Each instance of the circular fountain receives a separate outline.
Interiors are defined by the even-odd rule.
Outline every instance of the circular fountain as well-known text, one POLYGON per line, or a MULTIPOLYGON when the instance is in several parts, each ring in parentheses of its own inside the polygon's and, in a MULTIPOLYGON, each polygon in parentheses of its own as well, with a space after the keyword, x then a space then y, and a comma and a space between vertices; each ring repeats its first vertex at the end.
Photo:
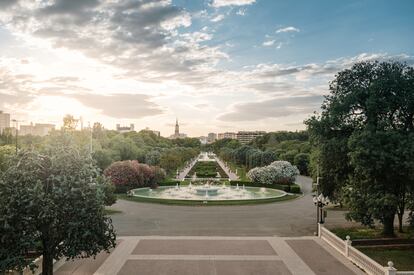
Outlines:
POLYGON ((221 184, 214 184, 210 182, 203 184, 197 184, 191 183, 186 186, 165 186, 154 189, 146 188, 140 188, 131 190, 131 194, 135 197, 159 200, 195 201, 207 202, 210 201, 260 201, 280 198, 287 195, 287 193, 283 191, 269 188, 251 187, 242 186, 244 187, 226 185, 225 183, 221 184))

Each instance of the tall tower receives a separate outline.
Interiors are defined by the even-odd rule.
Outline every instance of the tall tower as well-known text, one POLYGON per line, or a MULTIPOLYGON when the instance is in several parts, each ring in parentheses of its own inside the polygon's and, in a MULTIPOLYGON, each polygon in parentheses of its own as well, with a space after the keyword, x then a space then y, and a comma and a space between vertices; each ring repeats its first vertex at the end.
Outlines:
POLYGON ((177 138, 179 135, 179 128, 178 119, 176 119, 175 132, 174 134, 177 138))

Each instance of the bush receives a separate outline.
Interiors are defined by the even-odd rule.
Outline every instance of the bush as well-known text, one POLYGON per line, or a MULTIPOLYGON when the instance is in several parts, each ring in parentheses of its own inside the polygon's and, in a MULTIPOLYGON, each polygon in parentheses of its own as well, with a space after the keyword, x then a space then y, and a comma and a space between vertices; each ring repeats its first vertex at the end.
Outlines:
POLYGON ((291 193, 301 193, 301 189, 299 185, 295 184, 293 184, 288 187, 291 189, 289 189, 291 193))
POLYGON ((256 183, 269 184, 292 184, 294 181, 296 176, 299 175, 299 171, 296 166, 291 165, 291 163, 284 161, 273 161, 270 165, 262 167, 257 167, 250 170, 247 175, 249 179, 256 183))
POLYGON ((135 160, 131 161, 129 160, 127 161, 119 161, 112 164, 104 171, 104 175, 109 178, 112 183, 116 188, 116 193, 126 193, 131 189, 143 187, 145 186, 150 187, 155 186, 159 182, 165 179, 166 174, 164 170, 158 167, 150 166, 146 164, 142 164, 135 160))
POLYGON ((258 183, 247 181, 232 181, 230 182, 231 186, 235 186, 238 184, 239 186, 246 185, 244 186, 257 187, 263 187, 276 189, 286 191, 284 192, 289 192, 289 190, 290 190, 288 185, 272 184, 266 184, 258 183))

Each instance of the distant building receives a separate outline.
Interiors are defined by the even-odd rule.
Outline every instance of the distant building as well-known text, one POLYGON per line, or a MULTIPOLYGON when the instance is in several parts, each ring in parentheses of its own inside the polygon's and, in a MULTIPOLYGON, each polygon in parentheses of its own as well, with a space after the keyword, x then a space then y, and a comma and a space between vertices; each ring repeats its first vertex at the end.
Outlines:
POLYGON ((149 128, 147 127, 143 130, 146 131, 151 132, 155 134, 156 136, 160 137, 160 131, 152 130, 149 128))
POLYGON ((217 134, 215 133, 208 133, 207 140, 208 143, 211 143, 217 140, 217 134))
POLYGON ((19 135, 25 136, 26 135, 40 136, 44 136, 48 135, 51 131, 55 129, 55 125, 53 124, 41 124, 37 123, 35 124, 31 123, 30 125, 22 125, 20 126, 19 135))
POLYGON ((129 128, 128 126, 121 126, 120 124, 116 124, 116 131, 120 132, 121 133, 125 133, 135 131, 134 126, 134 124, 130 124, 129 128))
POLYGON ((6 113, 5 113, 2 111, 0 111, 0 134, 3 133, 4 130, 8 128, 10 128, 10 114, 6 113))
POLYGON ((233 132, 226 132, 224 133, 219 133, 217 137, 218 140, 224 139, 226 138, 231 139, 235 139, 237 138, 237 134, 233 132))
POLYGON ((185 138, 187 137, 187 135, 183 133, 181 133, 179 132, 179 128, 178 119, 176 119, 175 129, 174 134, 169 137, 170 139, 185 138))
POLYGON ((245 144, 249 143, 249 142, 258 137, 262 136, 267 133, 264 131, 240 131, 236 134, 236 138, 240 143, 245 144))

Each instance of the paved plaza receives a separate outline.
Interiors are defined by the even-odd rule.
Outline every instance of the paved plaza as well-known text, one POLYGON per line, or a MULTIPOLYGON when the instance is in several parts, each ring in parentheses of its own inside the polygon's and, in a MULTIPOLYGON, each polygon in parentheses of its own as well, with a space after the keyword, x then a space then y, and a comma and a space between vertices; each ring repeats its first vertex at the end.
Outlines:
MULTIPOLYGON (((301 185, 304 195, 298 199, 282 202, 253 205, 229 206, 187 206, 165 205, 150 203, 142 203, 119 200, 112 208, 123 212, 112 216, 113 222, 119 236, 151 236, 155 235, 166 236, 280 236, 284 237, 291 236, 311 236, 316 230, 316 210, 313 204, 311 190, 312 180, 308 177, 298 176, 297 183, 301 185)), ((349 225, 353 224, 345 220, 343 211, 329 211, 327 219, 327 226, 349 225)))
MULTIPOLYGON (((296 200, 266 204, 238 206, 176 206, 134 202, 119 200, 112 208, 123 212, 111 216, 119 237, 117 247, 110 253, 101 253, 94 259, 82 259, 66 262, 60 261, 55 266, 56 275, 80 274, 85 275, 92 274, 107 275, 111 274, 178 275, 193 275, 302 274, 306 275, 351 274, 364 274, 342 256, 313 234, 316 229, 315 210, 312 203, 310 178, 299 176, 297 181, 302 187, 304 195, 296 200)), ((333 211, 329 218, 329 224, 334 225, 346 223, 342 211, 333 211)))
POLYGON ((336 274, 340 275, 365 274, 349 262, 345 258, 329 247, 321 240, 315 237, 285 238, 275 237, 148 237, 120 237, 116 248, 110 254, 101 252, 96 259, 82 259, 65 263, 61 262, 55 266, 55 275, 81 274, 86 275, 90 274, 103 275, 115 274, 126 275, 132 274, 155 275, 237 275, 257 274, 264 275, 288 274, 325 275, 336 274))

